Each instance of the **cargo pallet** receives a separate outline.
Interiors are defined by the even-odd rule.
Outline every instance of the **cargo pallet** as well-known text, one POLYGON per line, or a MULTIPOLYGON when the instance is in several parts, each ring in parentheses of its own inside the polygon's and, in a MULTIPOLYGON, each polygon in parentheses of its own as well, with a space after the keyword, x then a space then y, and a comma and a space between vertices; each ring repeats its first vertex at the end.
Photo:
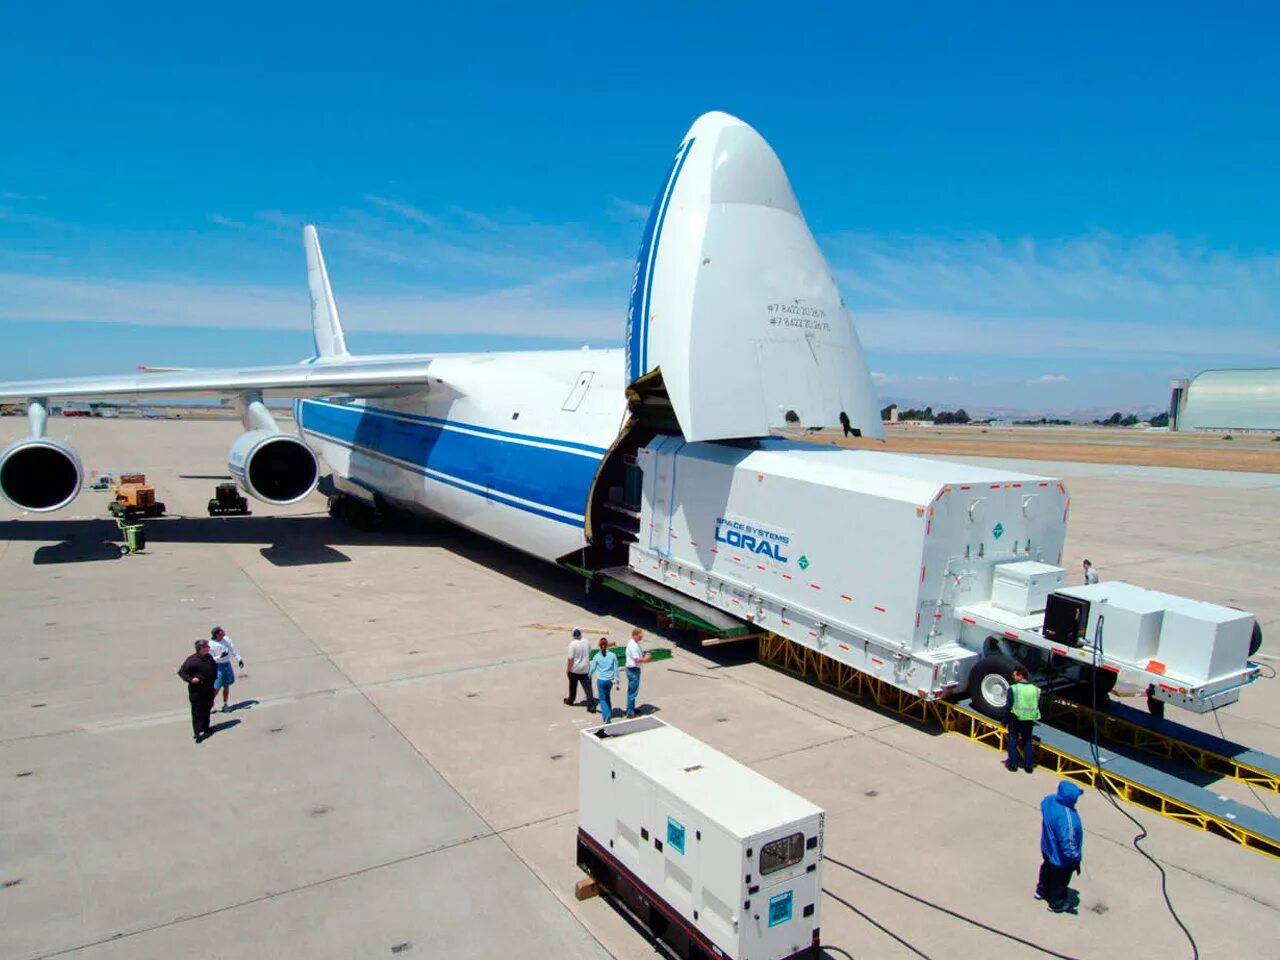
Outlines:
MULTIPOLYGON (((1209 772, 1280 793, 1280 759, 1192 731, 1168 721, 1141 722, 1137 711, 1122 707, 1115 716, 1055 698, 1047 701, 1044 719, 1037 727, 1036 765, 1088 787, 1109 791, 1122 800, 1280 860, 1280 820, 1100 746, 1095 753, 1091 741, 1049 725, 1063 720, 1090 733, 1096 718, 1099 738, 1115 736, 1119 742, 1163 757, 1188 760, 1209 772)), ((1003 753, 1007 748, 1005 726, 962 702, 920 698, 790 640, 769 633, 758 640, 758 658, 762 663, 820 684, 853 699, 870 700, 883 709, 923 724, 932 724, 1003 753)))

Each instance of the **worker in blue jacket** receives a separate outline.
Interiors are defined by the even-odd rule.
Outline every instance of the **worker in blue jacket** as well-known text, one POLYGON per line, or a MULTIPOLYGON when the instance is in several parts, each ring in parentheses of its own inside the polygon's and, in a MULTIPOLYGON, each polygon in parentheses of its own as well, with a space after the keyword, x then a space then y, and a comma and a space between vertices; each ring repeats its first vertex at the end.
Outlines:
POLYGON ((1060 784, 1056 793, 1045 797, 1041 803, 1042 820, 1041 849, 1043 858, 1035 894, 1037 899, 1045 900, 1053 912, 1060 913, 1069 909, 1067 884, 1071 874, 1080 872, 1083 835, 1081 820, 1075 808, 1077 800, 1084 792, 1076 784, 1064 781, 1060 784))

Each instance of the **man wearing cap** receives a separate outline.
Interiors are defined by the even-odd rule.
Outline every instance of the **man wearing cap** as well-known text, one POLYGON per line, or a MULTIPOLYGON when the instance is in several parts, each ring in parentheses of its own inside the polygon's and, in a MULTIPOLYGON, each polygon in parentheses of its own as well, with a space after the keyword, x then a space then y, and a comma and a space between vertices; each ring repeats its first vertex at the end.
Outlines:
POLYGON ((210 641, 201 639, 195 642, 195 652, 186 659, 176 673, 187 684, 195 743, 200 743, 209 735, 210 715, 215 695, 215 683, 218 672, 217 666, 209 651, 210 641))
POLYGON ((576 628, 572 630, 572 638, 568 645, 567 653, 566 670, 569 687, 569 695, 563 702, 567 705, 575 705, 577 687, 579 682, 587 699, 587 711, 594 713, 596 709, 596 702, 592 694, 589 676, 590 666, 590 648, 580 629, 576 628))
POLYGON ((216 691, 221 690, 223 697, 223 712, 229 712, 229 691, 236 678, 232 663, 233 659, 243 670, 244 662, 236 647, 220 626, 215 626, 211 631, 209 651, 217 666, 214 701, 216 702, 216 691))

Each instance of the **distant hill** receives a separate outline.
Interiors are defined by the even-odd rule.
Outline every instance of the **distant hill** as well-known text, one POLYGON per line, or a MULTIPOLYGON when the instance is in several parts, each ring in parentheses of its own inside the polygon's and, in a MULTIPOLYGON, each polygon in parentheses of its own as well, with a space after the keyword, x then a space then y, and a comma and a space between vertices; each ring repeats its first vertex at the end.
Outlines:
POLYGON ((1092 406, 1086 407, 1046 407, 1042 408, 1002 406, 988 406, 980 404, 941 404, 927 400, 893 397, 881 397, 880 407, 896 404, 903 410, 930 407, 935 411, 964 409, 972 419, 1064 419, 1080 423, 1087 423, 1108 418, 1117 411, 1123 414, 1133 413, 1143 420, 1167 411, 1165 406, 1149 406, 1133 408, 1092 406))

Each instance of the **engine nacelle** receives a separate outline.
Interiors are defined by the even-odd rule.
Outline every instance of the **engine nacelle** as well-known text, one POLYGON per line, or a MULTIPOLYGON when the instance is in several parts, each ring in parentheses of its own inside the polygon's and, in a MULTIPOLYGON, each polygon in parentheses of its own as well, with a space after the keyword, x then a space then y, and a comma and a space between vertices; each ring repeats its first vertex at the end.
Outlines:
POLYGON ((303 499, 315 488, 319 477, 319 465, 314 453, 302 440, 293 435, 265 430, 254 430, 241 435, 230 448, 227 467, 239 485, 248 495, 272 505, 288 505, 303 499))
POLYGON ((0 492, 13 505, 30 512, 50 512, 68 504, 79 494, 83 472, 82 464, 77 452, 64 443, 47 437, 27 437, 11 443, 0 455, 0 492))

